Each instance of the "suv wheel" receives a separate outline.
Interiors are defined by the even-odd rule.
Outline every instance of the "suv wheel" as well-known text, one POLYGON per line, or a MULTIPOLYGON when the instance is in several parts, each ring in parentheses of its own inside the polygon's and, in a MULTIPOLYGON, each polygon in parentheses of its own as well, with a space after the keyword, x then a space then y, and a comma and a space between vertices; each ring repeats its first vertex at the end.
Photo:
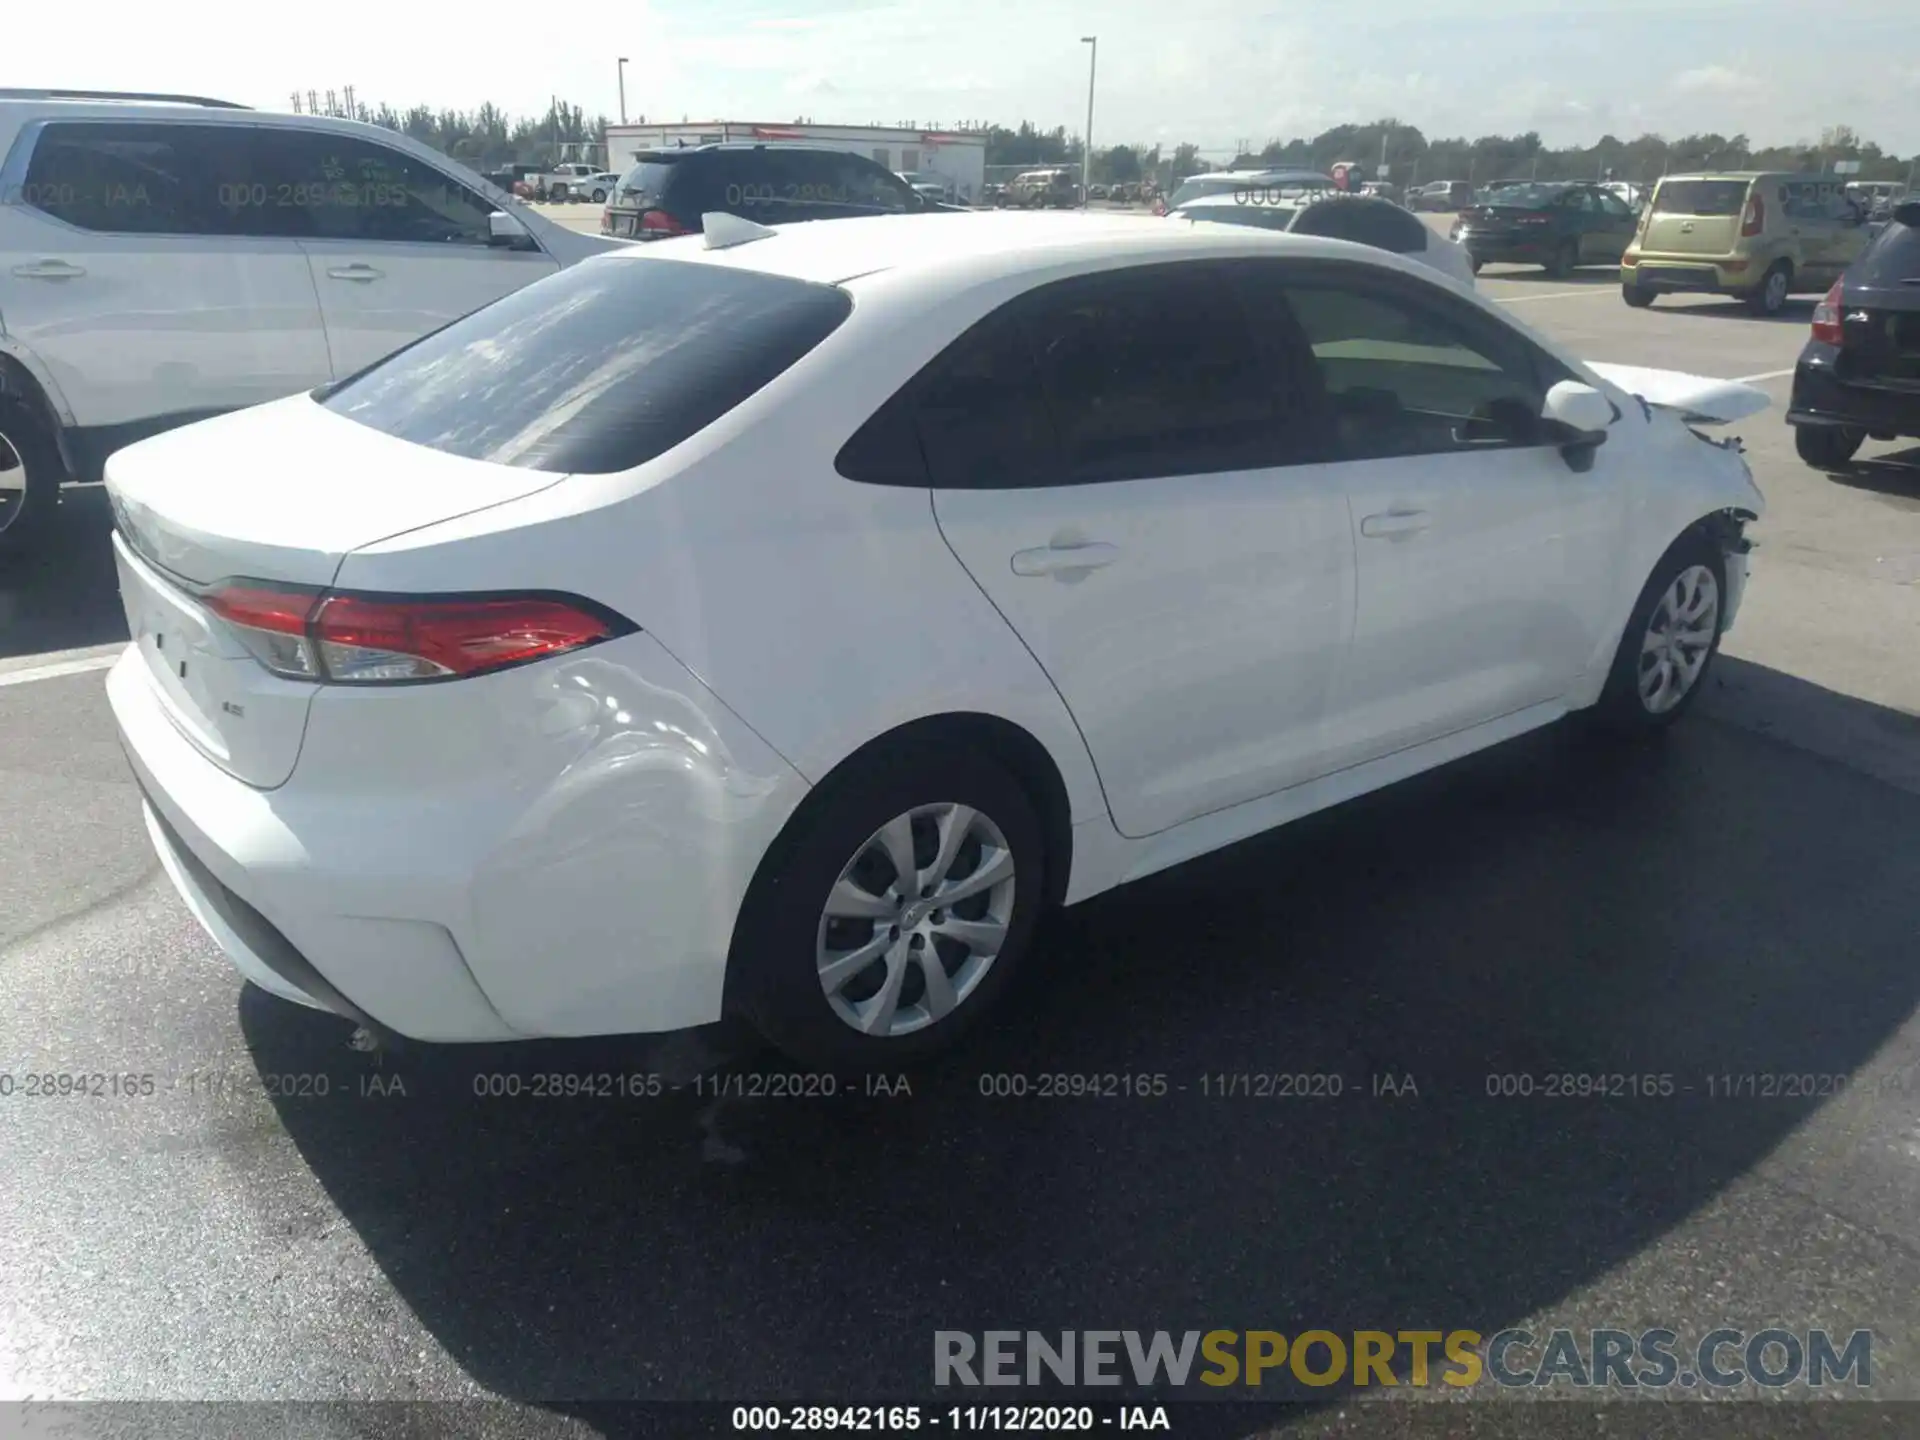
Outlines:
POLYGON ((1778 315, 1784 307, 1791 288, 1793 270, 1790 262, 1781 259, 1769 267, 1760 284, 1748 297, 1748 304, 1754 313, 1764 316, 1778 315))
POLYGON ((837 1070, 913 1062, 945 1048, 993 1004, 1026 952, 1047 888, 1041 821, 1023 788, 990 757, 970 749, 918 743, 875 753, 828 782, 764 859, 738 921, 729 961, 729 1002, 774 1045, 799 1063, 837 1070))
POLYGON ((1801 425, 1794 427, 1796 452, 1805 463, 1817 469, 1828 470, 1839 468, 1849 463, 1867 436, 1865 430, 1854 427, 1801 425))
POLYGON ((49 521, 57 502, 63 467, 53 435, 36 413, 14 401, 0 398, 0 554, 22 552, 49 521))
POLYGON ((591 199, 593 204, 604 204, 607 197, 607 192, 602 188, 597 188, 592 193, 591 199))

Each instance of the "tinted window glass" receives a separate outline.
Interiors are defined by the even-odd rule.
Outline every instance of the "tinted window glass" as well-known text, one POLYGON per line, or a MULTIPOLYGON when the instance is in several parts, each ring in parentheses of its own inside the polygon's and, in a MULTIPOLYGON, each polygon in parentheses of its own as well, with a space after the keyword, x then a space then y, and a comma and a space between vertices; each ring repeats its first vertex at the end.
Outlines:
POLYGON ((1744 208, 1749 182, 1745 180, 1671 180, 1662 182, 1657 189, 1652 206, 1654 213, 1699 216, 1738 216, 1744 208))
POLYGON ((1046 408, 1029 336, 1005 308, 973 328, 937 360, 914 385, 914 403, 922 451, 934 485, 945 488, 999 488, 1059 482, 1062 477, 1056 435, 1046 408))
POLYGON ((411 242, 489 245, 489 217, 496 206, 424 162, 379 144, 320 131, 262 130, 257 143, 262 157, 249 209, 266 212, 273 228, 292 227, 307 237, 365 242, 411 242))
MULTIPOLYGON (((856 155, 769 147, 721 153, 714 157, 716 174, 715 198, 704 202, 705 208, 725 208, 765 223, 779 223, 783 220, 817 218, 823 213, 842 215, 897 213, 917 207, 910 188, 895 175, 856 155)), ((675 186, 669 200, 676 214, 687 219, 684 182, 675 186)))
POLYGON ((620 178, 611 201, 622 206, 639 205, 659 197, 677 173, 678 157, 670 154, 665 156, 648 156, 628 169, 620 178))
POLYGON ((1086 277, 1047 287, 1019 306, 1060 439, 1067 480, 1093 482, 1250 468, 1272 462, 1274 415, 1270 387, 1262 374, 1249 331, 1216 271, 1201 264, 1141 268, 1086 277))
POLYGON ((1294 208, 1282 206, 1202 204, 1188 207, 1180 213, 1194 220, 1219 222, 1280 231, 1287 230, 1297 212, 1294 208))
POLYGON ((1603 211, 1610 216, 1617 219, 1633 218, 1633 210, 1617 195, 1610 192, 1604 192, 1599 195, 1599 203, 1603 211))
POLYGON ((1920 230, 1891 220, 1845 277, 1851 286, 1916 288, 1905 285, 1909 281, 1920 282, 1920 230))
POLYGON ((1293 232, 1348 240, 1395 253, 1420 253, 1426 249, 1426 227, 1411 215, 1388 202, 1363 199, 1328 200, 1309 208, 1293 226, 1293 232))
POLYGON ((207 235, 248 233, 241 219, 255 190, 250 127, 127 122, 71 122, 46 125, 35 146, 18 198, 68 223, 90 231, 144 234, 207 235))
POLYGON ((1290 285, 1288 300, 1310 347, 1333 415, 1337 453, 1347 460, 1436 453, 1531 442, 1542 398, 1530 358, 1515 342, 1454 307, 1417 301, 1396 289, 1314 282, 1290 285))
POLYGON ((686 439, 751 396, 813 348, 846 318, 851 301, 836 288, 724 267, 676 261, 611 258, 586 262, 528 286, 418 341, 336 388, 323 401, 329 409, 390 435, 460 456, 543 471, 605 473, 636 466, 686 439))

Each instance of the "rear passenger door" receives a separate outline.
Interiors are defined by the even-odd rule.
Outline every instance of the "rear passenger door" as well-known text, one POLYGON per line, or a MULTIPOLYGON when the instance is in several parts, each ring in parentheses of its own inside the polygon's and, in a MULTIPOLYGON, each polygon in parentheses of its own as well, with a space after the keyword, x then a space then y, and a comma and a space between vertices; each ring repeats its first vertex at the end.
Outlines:
POLYGON ((24 167, 5 175, 0 205, 0 307, 8 332, 44 363, 81 428, 103 428, 191 416, 272 400, 325 382, 331 374, 321 316, 302 250, 275 213, 251 204, 259 178, 254 125, 146 120, 73 120, 29 125, 24 167))
POLYGON ((518 250, 492 242, 490 220, 495 204, 434 167, 402 151, 360 137, 307 128, 263 129, 255 198, 300 237, 313 291, 318 295, 333 374, 339 379, 355 373, 410 342, 560 268, 541 250, 518 250))
POLYGON ((1344 657, 1353 615, 1353 546, 1344 495, 1313 469, 1282 466, 1301 433, 1286 410, 1298 391, 1276 384, 1219 265, 1191 262, 1110 271, 1051 284, 1012 303, 967 334, 909 390, 933 487, 935 515, 948 544, 1047 671, 1084 733, 1118 830, 1140 837, 1309 779, 1320 769, 1325 707, 1344 657))

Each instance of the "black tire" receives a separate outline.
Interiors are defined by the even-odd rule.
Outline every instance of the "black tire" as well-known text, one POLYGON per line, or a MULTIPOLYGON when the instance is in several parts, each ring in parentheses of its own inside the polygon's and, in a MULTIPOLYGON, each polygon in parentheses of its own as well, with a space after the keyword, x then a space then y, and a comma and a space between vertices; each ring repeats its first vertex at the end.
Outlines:
POLYGON ((1765 316, 1777 315, 1783 310, 1792 285, 1793 268, 1790 262, 1781 259, 1770 266, 1757 287, 1746 296, 1746 303, 1754 314, 1765 316))
MULTIPOLYGON (((966 747, 922 741, 882 748, 852 761, 812 793, 763 860, 742 907, 729 954, 726 1005, 780 1051, 802 1065, 843 1072, 914 1064, 950 1047, 993 1006, 1019 968, 1049 891, 1043 827, 1030 797, 1005 769, 987 755, 966 747), (951 803, 966 805, 990 819, 1004 837, 1014 865, 1013 901, 1004 939, 972 990, 950 1013, 914 1032, 881 1038, 863 1034, 831 1007, 819 977, 817 950, 825 903, 837 880, 882 826, 915 808, 951 803)), ((900 1003, 912 1003, 912 987, 925 985, 909 961, 900 1003)), ((926 832, 915 834, 924 849, 926 832)))
POLYGON ((1470 256, 1470 263, 1471 273, 1476 276, 1480 274, 1485 261, 1476 256, 1470 256))
POLYGON ((1562 279, 1570 277, 1579 264, 1579 249, 1577 241, 1569 239, 1563 242, 1557 247, 1551 260, 1545 267, 1547 274, 1553 278, 1562 279))
POLYGON ((26 552, 43 532, 57 507, 64 468, 54 435, 38 411, 16 400, 0 397, 0 475, 6 475, 6 490, 0 493, 0 556, 26 552))
POLYGON ((604 204, 607 197, 607 192, 603 189, 597 189, 592 192, 591 199, 592 203, 599 204, 604 204))
POLYGON ((1657 297, 1657 292, 1650 288, 1634 283, 1622 283, 1622 294, 1624 302, 1631 308, 1646 308, 1652 305, 1657 297))
POLYGON ((1707 537, 1693 533, 1676 542, 1656 564, 1632 610, 1593 718, 1604 730, 1618 736, 1641 737, 1663 733, 1689 709, 1706 686, 1725 624, 1726 571, 1720 548, 1707 537), (1706 655, 1689 688, 1668 709, 1656 710, 1643 700, 1639 684, 1649 625, 1661 600, 1685 570, 1701 565, 1711 572, 1715 588, 1716 616, 1706 655))
POLYGON ((1831 470, 1843 467, 1849 463, 1866 438, 1866 430, 1852 427, 1799 425, 1794 427, 1796 451, 1803 462, 1816 469, 1831 470))

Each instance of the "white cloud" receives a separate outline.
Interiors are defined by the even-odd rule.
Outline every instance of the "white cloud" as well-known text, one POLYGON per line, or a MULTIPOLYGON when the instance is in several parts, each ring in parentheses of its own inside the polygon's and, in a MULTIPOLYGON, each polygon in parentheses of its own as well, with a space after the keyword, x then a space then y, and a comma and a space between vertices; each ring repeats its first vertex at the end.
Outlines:
POLYGON ((1749 93, 1759 88, 1759 80, 1744 72, 1716 64, 1680 72, 1673 78, 1672 89, 1683 94, 1711 94, 1732 95, 1749 93))

